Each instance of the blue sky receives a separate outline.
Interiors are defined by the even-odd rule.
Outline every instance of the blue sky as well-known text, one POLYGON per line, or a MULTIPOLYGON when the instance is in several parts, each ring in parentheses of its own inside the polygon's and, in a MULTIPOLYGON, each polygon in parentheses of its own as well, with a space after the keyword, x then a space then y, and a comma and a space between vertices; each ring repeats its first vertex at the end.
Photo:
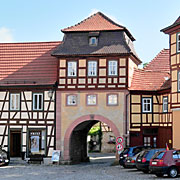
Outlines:
POLYGON ((23 0, 0 0, 0 42, 20 42, 43 41, 56 41, 62 40, 63 34, 60 30, 64 28, 75 24, 94 13, 100 11, 118 23, 126 27, 132 33, 136 40, 134 44, 138 55, 143 62, 147 62, 153 59, 158 54, 161 49, 169 47, 169 40, 168 36, 159 31, 165 27, 172 24, 180 15, 180 0, 127 0, 129 1, 121 0, 92 0, 88 1, 82 0, 66 0, 68 1, 60 0, 31 0, 27 1, 23 0))

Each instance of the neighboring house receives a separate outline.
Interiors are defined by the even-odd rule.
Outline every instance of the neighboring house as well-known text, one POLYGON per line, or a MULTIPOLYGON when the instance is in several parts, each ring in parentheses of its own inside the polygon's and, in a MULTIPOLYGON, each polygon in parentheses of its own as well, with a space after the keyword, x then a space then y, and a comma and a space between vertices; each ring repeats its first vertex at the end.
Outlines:
POLYGON ((172 128, 173 136, 173 147, 176 148, 180 148, 180 140, 179 142, 180 134, 179 130, 180 124, 179 118, 180 116, 180 72, 180 17, 178 17, 178 19, 171 25, 161 30, 163 32, 166 34, 169 34, 170 55, 170 60, 171 80, 171 89, 170 96, 171 100, 170 107, 172 111, 173 119, 173 130, 172 128))
POLYGON ((130 88, 130 118, 129 116, 130 124, 130 144, 131 146, 139 144, 155 147, 165 147, 166 143, 168 143, 169 147, 172 147, 172 112, 170 108, 170 93, 171 89, 170 78, 169 49, 164 49, 143 69, 138 69, 134 71, 134 73, 131 87, 130 88))
POLYGON ((61 151, 61 161, 80 162, 88 160, 87 149, 87 134, 91 127, 98 122, 104 124, 109 128, 107 135, 104 139, 110 143, 110 146, 114 145, 114 137, 120 136, 124 137, 124 146, 143 145, 155 147, 165 147, 166 142, 171 147, 180 147, 178 140, 179 135, 178 130, 179 123, 178 119, 180 98, 178 98, 179 86, 179 71, 180 59, 179 54, 180 50, 179 19, 171 26, 162 30, 171 35, 170 45, 170 50, 164 49, 143 69, 138 69, 138 66, 141 62, 136 53, 133 46, 134 38, 127 28, 114 22, 102 13, 99 12, 73 26, 63 29, 64 37, 62 42, 6 43, 0 43, 0 143, 5 146, 11 157, 19 157, 26 153, 26 157, 39 156, 50 157, 55 149, 61 151), (172 60, 169 65, 169 58, 172 60))
POLYGON ((55 147, 55 97, 57 74, 57 62, 56 58, 51 56, 51 53, 61 42, 34 42, 32 43, 0 43, 0 143, 9 153, 11 157, 22 157, 26 152, 26 156, 29 157, 33 155, 50 156, 52 151, 55 147))

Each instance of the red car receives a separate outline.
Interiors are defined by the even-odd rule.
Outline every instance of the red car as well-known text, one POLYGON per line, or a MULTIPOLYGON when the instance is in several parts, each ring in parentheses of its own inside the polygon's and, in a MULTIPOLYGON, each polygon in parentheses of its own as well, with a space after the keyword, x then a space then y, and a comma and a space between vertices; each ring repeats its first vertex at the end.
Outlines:
POLYGON ((168 174, 169 177, 173 178, 177 177, 180 172, 180 150, 166 150, 159 152, 151 159, 150 164, 150 168, 149 166, 150 171, 158 177, 162 177, 164 174, 168 174))

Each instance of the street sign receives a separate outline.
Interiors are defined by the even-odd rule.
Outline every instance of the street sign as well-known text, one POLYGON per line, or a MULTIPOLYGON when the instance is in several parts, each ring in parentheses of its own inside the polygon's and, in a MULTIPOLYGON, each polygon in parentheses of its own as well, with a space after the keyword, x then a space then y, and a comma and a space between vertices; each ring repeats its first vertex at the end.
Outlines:
POLYGON ((123 137, 120 137, 120 136, 116 138, 116 143, 118 144, 119 143, 123 143, 123 137))
POLYGON ((123 145, 119 143, 116 145, 116 150, 121 151, 123 149, 123 145))

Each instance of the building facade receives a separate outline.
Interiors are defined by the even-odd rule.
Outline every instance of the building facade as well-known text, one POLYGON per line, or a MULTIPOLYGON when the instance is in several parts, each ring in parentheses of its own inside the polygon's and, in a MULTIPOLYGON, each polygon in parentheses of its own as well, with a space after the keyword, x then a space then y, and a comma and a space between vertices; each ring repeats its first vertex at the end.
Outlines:
POLYGON ((87 146, 87 135, 91 127, 98 122, 105 124, 111 129, 114 137, 120 136, 124 137, 124 146, 144 145, 155 147, 165 147, 166 142, 171 147, 179 147, 178 140, 179 135, 178 132, 179 100, 178 96, 179 88, 179 49, 180 44, 179 25, 179 19, 171 26, 162 30, 166 33, 170 34, 170 49, 163 49, 144 69, 138 69, 138 66, 141 62, 134 49, 133 43, 135 39, 126 27, 120 25, 114 22, 102 13, 99 12, 73 26, 63 29, 64 36, 63 41, 59 42, 19 43, 0 43, 0 125, 0 142, 6 149, 9 153, 10 157, 33 157, 37 156, 44 157, 51 157, 53 150, 61 150, 61 161, 79 162, 88 161, 87 146))
POLYGON ((180 148, 180 145, 179 140, 180 134, 178 129, 180 124, 179 125, 180 108, 180 100, 179 96, 180 88, 180 66, 179 68, 180 60, 180 55, 179 57, 180 49, 180 17, 178 17, 178 19, 171 25, 161 30, 164 33, 169 35, 169 41, 170 53, 170 57, 171 83, 171 93, 170 91, 171 101, 170 108, 172 109, 173 119, 173 147, 176 148, 180 148))

